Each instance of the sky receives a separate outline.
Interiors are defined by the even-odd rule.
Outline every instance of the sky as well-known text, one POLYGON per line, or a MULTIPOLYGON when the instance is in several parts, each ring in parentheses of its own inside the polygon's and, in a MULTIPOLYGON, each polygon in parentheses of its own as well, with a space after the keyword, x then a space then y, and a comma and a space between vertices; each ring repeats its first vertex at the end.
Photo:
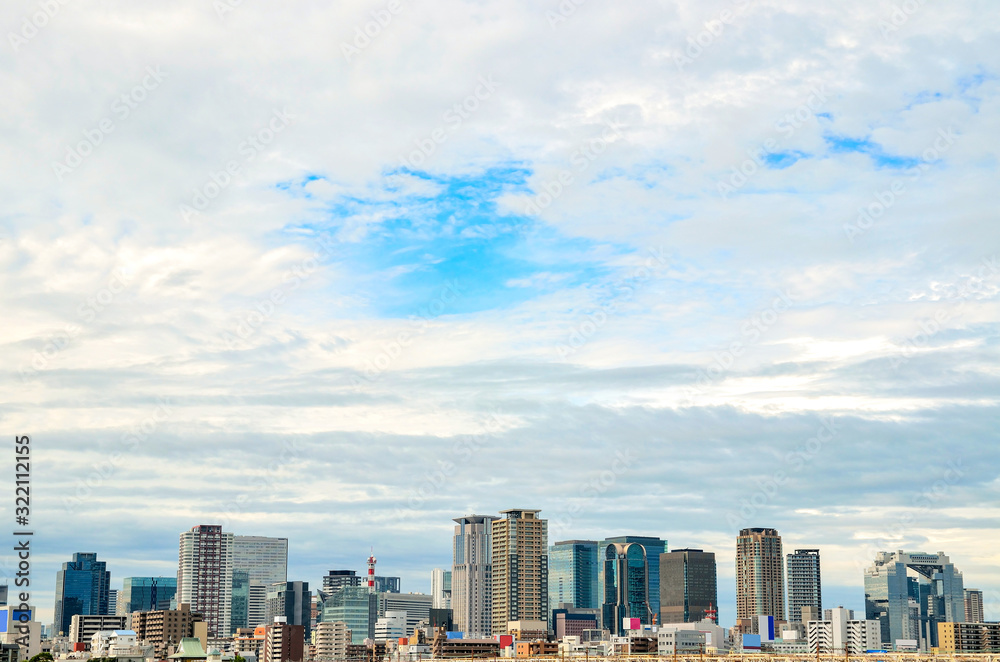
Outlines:
MULTIPOLYGON (((199 524, 223 524, 227 532, 289 537, 289 578, 316 584, 329 569, 358 569, 374 548, 380 574, 402 576, 404 591, 429 591, 431 569, 451 564, 452 518, 513 508, 541 508, 551 541, 631 534, 662 536, 670 546, 710 549, 719 557, 720 622, 735 621, 735 538, 742 527, 776 527, 787 549, 821 549, 825 605, 864 609, 863 571, 879 550, 946 552, 972 587, 987 591, 987 618, 1000 619, 1000 369, 1000 230, 995 197, 1000 136, 1000 7, 994 2, 734 0, 439 0, 254 1, 13 0, 2 3, 0 200, 0 421, 6 435, 31 437, 31 597, 44 621, 51 619, 56 570, 76 552, 98 552, 119 588, 122 577, 175 574, 179 533, 199 524)), ((0 569, 12 583, 16 562, 9 550, 0 569)), ((3 479, 13 497, 14 453, 3 479)))

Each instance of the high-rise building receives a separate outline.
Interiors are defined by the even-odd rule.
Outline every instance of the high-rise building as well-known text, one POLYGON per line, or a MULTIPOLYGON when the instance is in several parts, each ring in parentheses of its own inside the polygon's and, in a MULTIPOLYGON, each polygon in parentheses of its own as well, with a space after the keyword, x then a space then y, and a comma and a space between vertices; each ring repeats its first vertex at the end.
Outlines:
POLYGON ((409 636, 413 634, 418 624, 429 620, 432 606, 432 596, 426 594, 414 593, 383 592, 377 594, 377 617, 386 616, 388 612, 405 612, 405 631, 403 636, 409 636))
POLYGON ((272 584, 287 581, 287 571, 288 539, 259 536, 251 536, 233 535, 233 569, 248 572, 250 584, 255 584, 268 586, 272 584))
POLYGON ((74 553, 71 561, 62 564, 62 569, 57 572, 55 595, 54 629, 57 634, 68 635, 72 616, 77 614, 86 615, 108 615, 110 580, 110 573, 106 568, 106 563, 97 559, 97 553, 74 553))
POLYGON ((962 575, 943 552, 935 554, 898 552, 879 552, 872 566, 865 570, 866 615, 869 620, 880 620, 883 644, 887 647, 894 645, 897 640, 917 640, 924 651, 938 645, 938 622, 965 622, 965 596, 962 575), (917 577, 909 576, 908 570, 913 570, 917 577))
POLYGON ((539 510, 511 509, 499 512, 504 517, 491 521, 492 541, 492 631, 494 635, 508 633, 507 623, 515 621, 548 621, 550 615, 548 609, 548 564, 547 521, 538 517, 539 510))
POLYGON ((250 628, 250 583, 248 571, 234 569, 232 575, 231 605, 230 614, 230 630, 235 634, 238 630, 250 628))
MULTIPOLYGON (((611 544, 639 544, 643 546, 647 561, 646 575, 648 584, 647 593, 647 599, 652 616, 660 614, 660 600, 659 556, 666 551, 667 541, 657 537, 630 535, 607 538, 599 543, 598 556, 600 560, 599 573, 603 571, 606 547, 611 544)), ((605 582, 604 578, 599 575, 599 585, 604 586, 605 582)))
POLYGON ((550 610, 567 607, 582 609, 598 609, 600 605, 598 546, 597 541, 579 540, 558 541, 549 548, 548 600, 550 610))
POLYGON ((267 622, 273 622, 279 618, 289 625, 300 625, 304 627, 304 637, 309 640, 311 633, 311 593, 308 582, 294 581, 292 582, 280 582, 269 585, 267 592, 267 622))
POLYGON ((639 619, 640 623, 646 625, 650 624, 653 613, 649 604, 649 586, 648 571, 649 565, 644 546, 638 543, 612 543, 604 548, 602 573, 604 598, 602 609, 603 627, 615 635, 621 634, 625 629, 622 622, 626 619, 639 619))
POLYGON ((965 615, 965 623, 980 623, 984 622, 984 612, 983 591, 976 589, 964 589, 965 615))
POLYGON ((361 578, 357 575, 355 570, 330 570, 327 575, 322 578, 322 591, 327 594, 331 594, 335 591, 345 586, 361 586, 361 578))
POLYGON ((263 652, 260 662, 302 662, 306 659, 304 641, 305 643, 304 629, 302 625, 294 625, 284 622, 279 619, 266 626, 264 635, 263 652))
POLYGON ((785 595, 782 544, 781 537, 775 529, 767 528, 750 528, 741 530, 737 540, 737 626, 744 625, 753 621, 753 616, 772 616, 777 621, 785 621, 785 595))
POLYGON ((247 592, 248 596, 247 601, 248 623, 247 627, 254 627, 263 626, 268 624, 267 613, 267 586, 258 584, 249 583, 247 587, 247 592))
POLYGON ((660 573, 660 623, 685 623, 700 622, 708 617, 708 612, 718 610, 717 583, 717 570, 715 554, 698 549, 680 549, 659 555, 660 573))
POLYGON ((400 593, 401 577, 378 576, 374 576, 374 587, 376 593, 400 593))
POLYGON ((451 609, 451 595, 452 571, 437 568, 432 570, 431 583, 432 608, 437 609, 451 609))
POLYGON ((347 653, 347 646, 351 644, 351 631, 344 622, 322 622, 317 624, 316 637, 316 655, 315 659, 321 662, 329 662, 346 659, 347 653))
POLYGON ((498 518, 494 516, 470 515, 453 519, 457 524, 454 530, 452 581, 452 606, 454 613, 454 626, 468 638, 490 637, 492 633, 492 583, 491 546, 492 522, 498 518))
POLYGON ((233 533, 223 533, 221 525, 200 525, 180 534, 177 588, 177 602, 190 605, 192 611, 202 614, 207 625, 209 637, 225 637, 231 635, 230 626, 233 561, 233 533))
POLYGON ((787 573, 788 617, 791 622, 801 623, 801 607, 814 607, 818 613, 822 613, 821 577, 820 566, 820 554, 818 549, 800 549, 787 555, 787 573))
POLYGON ((175 597, 177 586, 177 577, 126 577, 123 581, 123 588, 119 591, 118 598, 117 615, 127 615, 137 611, 169 610, 171 600, 175 597))
POLYGON ((115 589, 109 589, 108 594, 109 594, 107 611, 107 615, 116 615, 117 611, 117 607, 118 597, 119 591, 115 589))
POLYGON ((375 621, 377 617, 377 595, 370 592, 367 586, 344 586, 332 593, 324 604, 322 622, 343 622, 352 632, 352 644, 363 644, 365 639, 373 637, 375 621))

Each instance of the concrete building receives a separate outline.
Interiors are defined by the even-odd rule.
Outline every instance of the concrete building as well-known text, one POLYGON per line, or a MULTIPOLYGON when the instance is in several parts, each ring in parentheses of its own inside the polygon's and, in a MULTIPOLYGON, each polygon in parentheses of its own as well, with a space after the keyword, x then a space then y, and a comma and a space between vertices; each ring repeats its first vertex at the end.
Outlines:
POLYGON ((268 625, 267 612, 267 586, 260 584, 253 584, 248 582, 246 587, 247 601, 247 627, 253 627, 268 625))
MULTIPOLYGON (((650 618, 655 615, 659 616, 661 611, 660 600, 660 565, 659 561, 660 555, 667 551, 667 541, 658 537, 648 536, 627 535, 607 538, 600 542, 598 550, 599 568, 598 585, 603 588, 605 584, 605 579, 601 574, 604 570, 604 563, 606 555, 606 548, 612 544, 638 544, 643 547, 647 561, 646 575, 647 579, 646 593, 650 611, 650 618)), ((600 603, 604 602, 604 596, 599 596, 600 603)))
POLYGON ((87 615, 75 614, 71 619, 69 634, 69 641, 73 644, 89 644, 92 638, 97 632, 125 630, 128 618, 124 616, 100 615, 87 615))
POLYGON ((233 533, 223 533, 221 525, 199 525, 180 535, 178 572, 176 597, 178 604, 189 604, 192 611, 202 614, 207 625, 209 637, 223 637, 231 635, 230 625, 233 563, 233 533))
POLYGON ((346 658, 347 648, 351 643, 351 632, 346 623, 340 622, 322 622, 317 624, 315 641, 316 649, 316 659, 322 661, 344 660, 346 658))
POLYGON ((938 623, 938 650, 942 653, 995 653, 1000 650, 1000 623, 969 622, 971 623, 938 623))
POLYGON ((107 610, 106 615, 117 615, 118 590, 114 589, 109 589, 108 594, 108 606, 107 610))
POLYGON ((71 561, 62 564, 62 569, 57 572, 55 592, 54 629, 56 634, 68 635, 72 616, 76 614, 87 615, 108 615, 110 574, 107 570, 105 562, 97 560, 97 553, 74 553, 71 561))
POLYGON ((34 606, 21 604, 17 607, 29 606, 26 611, 13 606, 0 607, 0 644, 9 646, 14 645, 18 646, 22 660, 26 660, 41 652, 41 643, 42 625, 35 620, 36 610, 34 606))
POLYGON ((234 652, 245 659, 252 658, 257 661, 261 660, 263 653, 263 649, 265 637, 265 626, 258 626, 254 628, 241 628, 236 631, 233 640, 233 644, 234 652))
POLYGON ((432 608, 437 609, 451 609, 452 583, 452 571, 439 568, 432 570, 431 583, 432 608))
POLYGON ((806 624, 808 647, 809 652, 845 654, 861 654, 869 650, 877 650, 882 647, 880 621, 853 619, 853 613, 846 609, 839 607, 828 611, 828 619, 810 621, 806 624))
POLYGON ((548 559, 547 520, 538 517, 539 510, 511 509, 499 512, 502 518, 491 521, 492 546, 492 634, 507 634, 507 624, 512 621, 548 621, 548 559))
POLYGON ((569 540, 554 543, 549 549, 548 594, 548 603, 551 610, 561 605, 584 609, 600 609, 598 546, 597 541, 581 540, 569 540))
POLYGON ((814 607, 818 613, 822 611, 822 601, 820 559, 819 549, 800 549, 787 555, 788 619, 793 622, 802 622, 801 611, 802 607, 814 607))
POLYGON ((785 620, 784 562, 781 537, 775 529, 767 528, 749 528, 741 530, 737 540, 737 625, 743 627, 752 622, 754 616, 765 615, 774 617, 777 622, 785 620))
POLYGON ((916 640, 923 651, 937 646, 938 622, 965 622, 965 598, 962 574, 958 571, 943 552, 935 554, 899 552, 879 552, 872 566, 865 570, 866 615, 868 620, 881 620, 881 634, 884 648, 895 648, 897 641, 916 640))
POLYGON ((983 591, 976 589, 964 589, 965 619, 965 623, 980 623, 984 622, 984 610, 983 591))
POLYGON ((416 593, 377 593, 377 617, 386 616, 390 611, 405 613, 405 624, 403 636, 411 636, 418 625, 429 621, 433 600, 431 595, 416 593))
POLYGON ((355 570, 330 570, 327 575, 322 578, 322 591, 327 594, 331 594, 342 587, 349 586, 361 586, 361 578, 357 575, 355 570))
POLYGON ((205 648, 208 638, 208 626, 201 614, 192 610, 188 604, 180 604, 176 610, 161 610, 145 612, 135 612, 128 617, 128 629, 135 631, 139 641, 152 644, 157 657, 161 660, 170 653, 170 649, 185 638, 197 638, 205 648))
POLYGON ((583 637, 585 631, 598 629, 600 620, 597 609, 558 608, 553 610, 552 629, 556 640, 560 640, 567 636, 583 637))
POLYGON ((704 652, 706 645, 706 638, 704 633, 692 630, 667 630, 657 632, 658 654, 661 656, 679 654, 698 654, 704 652))
POLYGON ((311 593, 308 582, 294 581, 292 582, 280 582, 269 585, 267 595, 267 620, 271 622, 281 619, 288 625, 298 625, 303 626, 305 639, 309 639, 311 635, 311 593))
POLYGON ((649 566, 644 546, 637 543, 612 543, 604 548, 602 573, 604 602, 602 606, 602 625, 614 635, 622 635, 629 629, 622 624, 626 619, 637 619, 643 626, 651 623, 652 613, 649 603, 647 570, 649 566))
POLYGON ((117 609, 115 614, 119 616, 126 616, 136 611, 143 611, 166 610, 170 608, 170 602, 175 598, 177 587, 177 577, 125 577, 123 581, 123 586, 118 595, 117 609))
POLYGON ((265 632, 263 652, 260 662, 303 662, 305 658, 304 653, 305 649, 304 645, 305 639, 303 625, 292 625, 284 622, 279 619, 271 624, 264 627, 265 632))
MULTIPOLYGON (((705 646, 704 653, 712 652, 723 653, 729 650, 730 646, 727 631, 712 620, 704 620, 700 622, 675 623, 661 625, 656 628, 656 634, 675 632, 699 632, 702 636, 702 640, 705 646)), ((693 640, 688 637, 688 641, 693 640)))
POLYGON ((491 561, 492 547, 492 521, 499 519, 494 516, 470 515, 453 519, 457 524, 454 529, 452 579, 452 605, 455 627, 469 639, 492 636, 492 565, 491 561))
POLYGON ((376 620, 374 636, 375 641, 387 642, 388 641, 396 642, 401 638, 407 635, 407 611, 386 611, 385 615, 381 616, 376 620))
POLYGON ((717 584, 717 570, 715 554, 698 549, 680 549, 659 555, 660 607, 659 623, 696 623, 705 620, 708 614, 718 609, 717 584))

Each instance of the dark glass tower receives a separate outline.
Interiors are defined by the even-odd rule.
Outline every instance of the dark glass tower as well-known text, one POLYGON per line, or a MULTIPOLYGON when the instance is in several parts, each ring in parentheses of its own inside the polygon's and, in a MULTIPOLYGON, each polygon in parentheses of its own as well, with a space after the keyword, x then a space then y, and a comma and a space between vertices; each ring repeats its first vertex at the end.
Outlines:
POLYGON ((660 589, 661 623, 679 623, 700 622, 706 618, 706 612, 718 608, 716 562, 714 553, 708 552, 698 549, 680 549, 660 556, 660 589))
POLYGON ((97 561, 97 553, 74 553, 72 561, 64 563, 61 570, 57 572, 54 615, 54 628, 57 633, 69 635, 71 619, 73 615, 99 615, 108 613, 110 581, 110 573, 106 568, 106 562, 97 561))
POLYGON ((549 567, 548 580, 549 606, 550 610, 559 608, 561 604, 571 604, 574 608, 595 609, 600 607, 599 580, 598 545, 597 541, 571 540, 554 543, 549 550, 549 567))

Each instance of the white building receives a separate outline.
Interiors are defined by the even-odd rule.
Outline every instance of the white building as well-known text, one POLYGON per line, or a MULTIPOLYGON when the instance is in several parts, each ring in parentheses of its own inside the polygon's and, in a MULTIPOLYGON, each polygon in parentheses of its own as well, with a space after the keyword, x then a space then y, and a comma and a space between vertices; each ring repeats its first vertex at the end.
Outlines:
POLYGON ((706 652, 716 651, 725 653, 730 647, 726 630, 710 619, 694 623, 673 623, 658 625, 658 634, 682 631, 700 632, 703 636, 706 652))
POLYGON ((429 614, 432 603, 432 596, 419 593, 377 593, 377 615, 383 616, 392 611, 406 613, 406 624, 404 633, 399 636, 410 636, 421 622, 429 622, 429 614))
POLYGON ((345 622, 322 622, 317 624, 315 641, 316 647, 316 660, 344 660, 347 655, 347 648, 351 643, 352 633, 345 622))
POLYGON ((827 619, 821 621, 813 620, 807 624, 809 651, 858 654, 881 648, 881 622, 874 620, 870 621, 853 619, 853 612, 841 607, 825 611, 827 619))
POLYGON ((399 638, 406 636, 407 618, 407 611, 387 611, 384 616, 377 619, 375 626, 374 637, 375 641, 388 642, 398 642, 399 638))
POLYGON ((678 654, 696 654, 704 651, 706 646, 706 638, 705 633, 693 630, 676 630, 664 631, 657 632, 658 648, 659 656, 678 654))
POLYGON ((452 571, 439 568, 432 570, 431 585, 432 608, 439 609, 450 609, 452 606, 452 591, 451 587, 452 583, 452 571))

